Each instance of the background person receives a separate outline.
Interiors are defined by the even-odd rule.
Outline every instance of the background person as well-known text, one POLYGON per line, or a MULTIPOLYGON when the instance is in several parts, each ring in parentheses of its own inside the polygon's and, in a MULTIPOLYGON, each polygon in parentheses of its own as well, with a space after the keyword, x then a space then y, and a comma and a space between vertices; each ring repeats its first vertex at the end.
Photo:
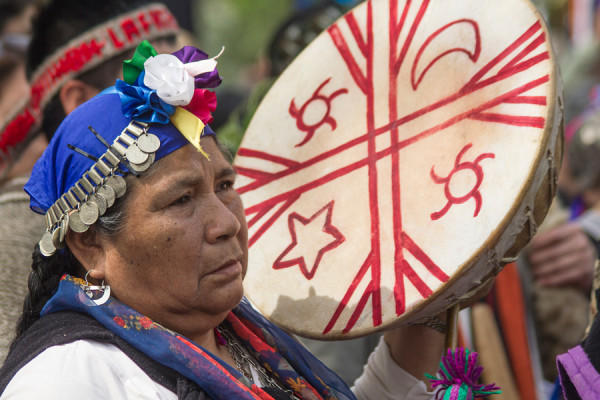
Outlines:
POLYGON ((4 124, 7 118, 28 95, 29 87, 25 72, 25 54, 30 40, 32 28, 32 19, 38 8, 38 0, 0 0, 0 127, 4 124))
POLYGON ((0 132, 0 153, 4 154, 1 172, 0 201, 0 280, 6 289, 0 293, 0 362, 6 356, 27 287, 27 277, 31 262, 31 252, 39 239, 38 234, 45 224, 43 217, 30 214, 28 197, 23 191, 23 187, 35 162, 39 158, 60 122, 77 106, 98 93, 103 88, 110 85, 121 73, 121 65, 124 53, 131 52, 144 39, 150 39, 159 46, 170 48, 174 42, 177 24, 170 12, 159 3, 151 3, 147 1, 97 0, 54 0, 47 3, 36 20, 27 62, 28 76, 33 85, 33 94, 28 105, 19 110, 0 132), (41 130, 30 116, 41 115, 41 130), (104 44, 94 52, 90 52, 92 43, 104 44), (77 64, 73 59, 86 61, 77 64), (50 75, 57 70, 60 75, 50 75))

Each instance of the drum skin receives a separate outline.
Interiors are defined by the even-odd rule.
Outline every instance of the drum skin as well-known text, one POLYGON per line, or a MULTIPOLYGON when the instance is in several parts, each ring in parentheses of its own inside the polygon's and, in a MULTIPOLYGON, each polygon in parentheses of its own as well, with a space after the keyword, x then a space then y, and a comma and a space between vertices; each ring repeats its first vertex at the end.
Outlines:
POLYGON ((360 4, 315 39, 280 76, 262 102, 248 128, 235 161, 239 177, 235 188, 242 195, 249 227, 250 262, 244 283, 247 296, 264 315, 291 332, 316 339, 341 339, 359 337, 394 326, 418 322, 461 301, 513 260, 541 223, 555 193, 562 148, 562 98, 548 31, 536 9, 527 1, 435 0, 425 1, 374 0, 360 4))

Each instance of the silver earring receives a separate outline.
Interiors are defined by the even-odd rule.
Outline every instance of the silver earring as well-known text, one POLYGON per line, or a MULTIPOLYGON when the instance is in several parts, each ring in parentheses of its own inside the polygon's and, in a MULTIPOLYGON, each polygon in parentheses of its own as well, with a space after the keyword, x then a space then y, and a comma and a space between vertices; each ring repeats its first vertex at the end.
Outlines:
POLYGON ((92 270, 88 270, 85 276, 85 280, 86 284, 83 289, 85 294, 97 305, 101 305, 107 302, 110 297, 110 286, 105 284, 103 279, 101 286, 90 285, 88 281, 88 276, 92 270))

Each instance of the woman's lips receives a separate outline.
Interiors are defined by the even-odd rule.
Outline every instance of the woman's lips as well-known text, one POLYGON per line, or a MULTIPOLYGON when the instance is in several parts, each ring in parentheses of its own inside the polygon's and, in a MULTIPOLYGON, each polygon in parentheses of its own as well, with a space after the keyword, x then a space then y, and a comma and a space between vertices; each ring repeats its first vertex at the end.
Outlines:
POLYGON ((238 275, 242 273, 242 267, 241 263, 237 260, 232 260, 225 263, 218 268, 209 274, 222 275, 238 275))

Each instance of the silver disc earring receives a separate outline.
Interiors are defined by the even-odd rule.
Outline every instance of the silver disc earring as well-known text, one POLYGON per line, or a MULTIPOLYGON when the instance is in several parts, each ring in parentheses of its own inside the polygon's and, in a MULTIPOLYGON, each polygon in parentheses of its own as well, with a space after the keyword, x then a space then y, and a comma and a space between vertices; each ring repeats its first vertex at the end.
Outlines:
POLYGON ((85 280, 86 284, 83 289, 85 294, 97 305, 101 305, 107 302, 110 297, 110 286, 105 284, 103 279, 101 286, 94 285, 90 285, 88 281, 88 276, 92 270, 88 270, 85 276, 85 280))

